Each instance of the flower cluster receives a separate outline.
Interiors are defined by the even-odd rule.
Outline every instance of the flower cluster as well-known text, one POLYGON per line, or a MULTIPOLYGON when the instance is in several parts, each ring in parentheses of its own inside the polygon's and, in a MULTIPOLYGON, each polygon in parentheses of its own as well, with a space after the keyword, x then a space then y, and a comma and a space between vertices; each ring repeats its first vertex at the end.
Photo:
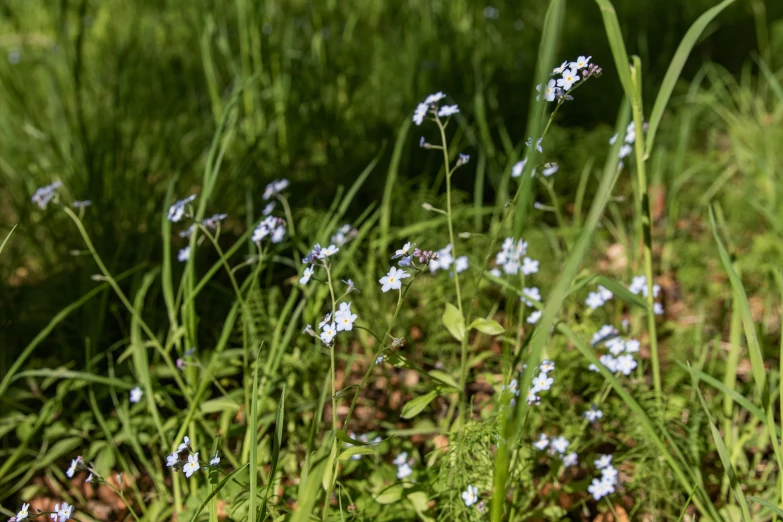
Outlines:
POLYGON ((448 270, 454 265, 454 270, 449 273, 453 275, 455 271, 458 274, 463 272, 469 268, 469 261, 467 256, 461 256, 455 259, 452 253, 452 246, 450 243, 445 247, 437 251, 436 251, 431 262, 429 264, 430 273, 435 273, 440 270, 448 270))
MULTIPOLYGON (((591 345, 596 348, 603 344, 610 353, 601 355, 599 358, 600 363, 613 373, 621 373, 624 375, 630 375, 633 370, 637 367, 637 363, 634 358, 633 354, 638 352, 640 348, 640 342, 633 339, 629 339, 625 340, 619 337, 619 331, 610 325, 604 325, 594 334, 591 341, 591 345)), ((597 366, 591 364, 588 368, 592 371, 599 371, 597 366)))
POLYGON ((578 454, 575 452, 567 452, 571 442, 561 435, 553 438, 550 440, 546 434, 541 433, 536 441, 532 444, 534 448, 540 451, 546 450, 549 455, 559 457, 565 467, 570 467, 578 464, 578 454))
POLYGON ((408 461, 408 452, 402 452, 393 460, 393 464, 397 465, 397 477, 399 480, 403 480, 409 477, 413 472, 413 471, 408 461))
POLYGON ((446 118, 460 112, 457 105, 449 105, 439 106, 439 102, 447 96, 441 92, 437 92, 426 97, 424 102, 418 104, 414 112, 413 121, 417 126, 421 125, 425 117, 429 113, 438 118, 446 118))
POLYGON ((568 92, 591 77, 597 77, 601 75, 602 69, 595 64, 590 63, 591 56, 579 56, 575 61, 571 62, 566 60, 559 66, 553 69, 551 76, 560 76, 560 78, 550 80, 545 86, 539 84, 536 88, 539 93, 536 100, 544 99, 549 102, 568 100, 572 99, 568 92))
POLYGON ((62 187, 62 182, 56 181, 48 185, 37 189, 31 199, 31 201, 37 205, 41 210, 46 209, 51 200, 57 195, 57 190, 62 187))
POLYGON ((496 255, 495 259, 496 267, 489 272, 496 277, 502 277, 501 268, 502 272, 508 275, 516 275, 520 272, 525 275, 530 275, 539 272, 539 261, 530 258, 526 256, 528 243, 521 239, 515 242, 513 238, 509 237, 504 240, 500 251, 496 255))
POLYGON ((598 284, 598 292, 590 292, 587 299, 585 301, 586 306, 593 310, 601 307, 607 302, 612 299, 613 293, 604 287, 598 284))
MULTIPOLYGON (((648 295, 648 289, 646 275, 640 275, 633 278, 631 283, 628 288, 630 292, 637 295, 641 294, 646 298, 648 295)), ((655 315, 662 315, 664 311, 661 303, 655 302, 653 306, 653 311, 655 315)), ((657 299, 660 293, 661 286, 655 283, 652 288, 653 290, 653 298, 657 299)))
MULTIPOLYGON (((167 467, 171 467, 176 470, 182 469, 187 479, 189 478, 202 467, 198 459, 199 452, 191 452, 190 439, 186 435, 183 440, 171 454, 167 456, 167 467), (183 452, 188 452, 186 460, 179 458, 183 452)), ((217 455, 209 462, 213 466, 212 462, 220 463, 217 455)))
POLYGON ((351 331, 358 315, 351 312, 351 303, 342 302, 339 309, 334 313, 334 317, 332 320, 332 312, 328 313, 319 324, 321 331, 319 338, 327 345, 331 344, 338 332, 345 331, 351 331))
POLYGON ((286 231, 286 225, 284 219, 269 215, 264 218, 256 227, 253 232, 252 241, 258 243, 268 236, 270 237, 272 243, 279 243, 284 239, 286 231))
POLYGON ((604 454, 594 461, 596 468, 601 471, 601 477, 593 479, 591 484, 588 488, 588 492, 593 496, 594 500, 598 501, 605 496, 615 492, 615 488, 618 483, 618 470, 612 466, 612 455, 608 454, 604 454))
POLYGON ((176 201, 173 205, 170 206, 167 217, 168 220, 175 223, 181 221, 186 214, 186 205, 191 202, 197 197, 194 193, 186 198, 181 200, 176 201))
POLYGON ((591 404, 590 409, 584 412, 583 416, 589 421, 594 423, 603 417, 603 413, 595 404, 591 404))
MULTIPOLYGON (((553 376, 548 375, 555 370, 555 363, 549 360, 545 360, 538 366, 539 374, 533 379, 531 387, 527 390, 526 397, 529 405, 536 405, 540 404, 540 396, 541 392, 549 391, 554 381, 553 376)), ((508 385, 505 385, 500 389, 505 392, 509 392, 515 396, 520 396, 519 383, 518 379, 512 379, 508 385)), ((521 371, 523 371, 528 367, 524 364, 521 371)), ((515 401, 512 397, 511 404, 515 404, 515 401)))
MULTIPOLYGON (((633 145, 636 139, 635 122, 631 121, 627 126, 623 144, 619 150, 618 155, 621 160, 630 155, 633 151, 633 145)), ((610 145, 614 145, 619 135, 615 134, 610 138, 609 143, 610 145)), ((643 126, 643 130, 647 130, 647 122, 643 126)))
POLYGON ((290 182, 286 179, 280 179, 272 182, 267 185, 263 194, 263 198, 265 201, 281 193, 285 189, 289 186, 290 182))
POLYGON ((341 247, 349 241, 354 238, 358 235, 358 230, 349 224, 343 224, 338 230, 331 238, 331 243, 337 247, 341 247))

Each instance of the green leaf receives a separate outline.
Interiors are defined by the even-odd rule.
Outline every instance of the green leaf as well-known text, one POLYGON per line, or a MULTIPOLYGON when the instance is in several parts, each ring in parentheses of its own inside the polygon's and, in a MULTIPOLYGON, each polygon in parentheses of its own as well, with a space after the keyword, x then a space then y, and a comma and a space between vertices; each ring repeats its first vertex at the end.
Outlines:
POLYGON ((405 495, 420 518, 426 522, 434 522, 434 519, 424 514, 429 508, 429 499, 425 491, 419 488, 414 488, 405 495))
POLYGON ((375 501, 381 504, 391 504, 399 501, 402 497, 404 490, 403 485, 398 483, 391 486, 387 488, 375 497, 375 501))
POLYGON ((457 308, 450 303, 446 303, 446 309, 442 317, 443 323, 455 339, 459 341, 463 340, 465 336, 465 327, 464 318, 457 308))
POLYGON ((99 474, 107 477, 115 465, 116 461, 113 445, 107 444, 101 448, 95 459, 95 467, 99 474))
POLYGON ((767 508, 780 517, 783 517, 783 510, 777 507, 773 504, 766 500, 753 496, 747 496, 746 498, 767 508))
POLYGON ((446 384, 458 390, 459 386, 456 380, 450 375, 442 371, 438 370, 430 370, 428 373, 429 376, 438 381, 446 384))
POLYGON ((377 455, 378 453, 377 447, 367 446, 352 446, 343 451, 339 456, 338 459, 342 461, 348 460, 355 455, 377 455))
POLYGON ((647 156, 652 149, 657 129, 680 74, 692 49, 709 23, 735 0, 724 0, 723 2, 705 11, 691 26, 681 41, 670 63, 656 98, 652 111, 648 120, 649 124, 647 132, 645 150, 647 156))
POLYGON ((405 404, 402 410, 401 417, 405 419, 411 418, 417 415, 433 400, 438 396, 438 392, 433 390, 424 395, 416 397, 405 404))
POLYGON ((14 226, 9 232, 6 236, 3 241, 0 245, 0 252, 1 254, 8 240, 14 231, 17 225, 14 225, 14 226))
POLYGON ((326 461, 326 469, 322 477, 322 486, 324 490, 328 492, 331 486, 334 473, 334 464, 337 458, 337 440, 333 438, 332 447, 330 453, 326 461))
POLYGON ((71 453, 72 451, 81 446, 82 442, 81 437, 71 437, 59 440, 53 444, 51 448, 42 459, 36 462, 36 465, 40 468, 44 468, 62 457, 71 453))
POLYGON ((490 319, 478 318, 469 325, 468 330, 475 329, 483 333, 490 335, 499 335, 505 332, 504 328, 496 321, 490 319))

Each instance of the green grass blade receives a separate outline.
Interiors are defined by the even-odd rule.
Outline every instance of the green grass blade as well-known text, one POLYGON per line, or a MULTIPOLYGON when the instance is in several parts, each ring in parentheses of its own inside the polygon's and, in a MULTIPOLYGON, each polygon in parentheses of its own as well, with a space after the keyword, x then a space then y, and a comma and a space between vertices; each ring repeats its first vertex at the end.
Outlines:
POLYGON ((649 118, 649 126, 647 131, 645 151, 647 157, 652 149, 656 133, 666 107, 682 70, 694 46, 707 26, 727 7, 735 0, 725 0, 719 4, 707 10, 692 24, 680 43, 671 61, 659 90, 649 118))
POLYGON ((629 59, 615 10, 612 4, 609 0, 596 0, 602 15, 605 29, 617 70, 621 84, 626 95, 630 99, 632 99, 634 90, 632 82, 629 64, 629 59))
POLYGON ((264 497, 261 510, 262 516, 265 512, 269 496, 272 490, 272 487, 282 445, 282 439, 284 419, 284 409, 286 389, 284 385, 282 390, 275 422, 275 434, 270 471, 268 478, 266 491, 264 497))
POLYGON ((411 119, 406 119, 404 123, 399 129, 389 166, 380 209, 380 252, 385 254, 389 241, 389 232, 391 217, 392 197, 398 174, 402 153, 406 144, 411 123, 411 119))
POLYGON ((750 522, 752 519, 750 515, 748 505, 743 492, 742 488, 737 479, 735 470, 731 462, 731 458, 725 445, 722 436, 717 428, 704 398, 698 386, 698 380, 695 374, 691 371, 691 377, 693 385, 703 409, 707 416, 712 436, 715 443, 718 454, 723 465, 736 499, 739 504, 742 512, 744 522, 750 522))
POLYGON ((250 465, 247 463, 236 469, 224 478, 215 488, 204 500, 196 511, 191 519, 191 522, 195 522, 200 514, 207 505, 219 492, 227 483, 246 467, 250 465))
POLYGON ((250 444, 249 453, 249 499, 248 518, 249 522, 256 522, 256 512, 258 465, 258 450, 257 437, 258 415, 258 372, 260 364, 260 353, 261 347, 257 351, 255 360, 251 404, 250 426, 248 428, 249 437, 247 442, 250 444))
POLYGON ((753 496, 747 496, 746 498, 751 501, 759 504, 765 507, 770 510, 778 516, 783 518, 783 509, 778 507, 766 500, 753 496))
POLYGON ((15 374, 11 380, 12 382, 25 377, 46 377, 58 379, 67 379, 94 383, 118 388, 126 390, 130 390, 135 387, 135 384, 130 383, 117 379, 105 377, 86 372, 44 368, 42 369, 28 370, 15 374))
POLYGON ((6 236, 3 241, 0 245, 0 252, 1 254, 7 242, 11 236, 17 226, 15 224, 6 236))

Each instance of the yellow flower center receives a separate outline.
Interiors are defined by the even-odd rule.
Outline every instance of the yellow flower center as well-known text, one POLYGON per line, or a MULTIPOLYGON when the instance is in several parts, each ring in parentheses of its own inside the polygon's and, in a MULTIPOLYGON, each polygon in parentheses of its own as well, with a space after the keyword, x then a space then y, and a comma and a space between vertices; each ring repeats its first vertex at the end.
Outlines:
POLYGON ((394 277, 390 277, 389 281, 393 283, 394 281, 395 283, 395 279, 394 277))

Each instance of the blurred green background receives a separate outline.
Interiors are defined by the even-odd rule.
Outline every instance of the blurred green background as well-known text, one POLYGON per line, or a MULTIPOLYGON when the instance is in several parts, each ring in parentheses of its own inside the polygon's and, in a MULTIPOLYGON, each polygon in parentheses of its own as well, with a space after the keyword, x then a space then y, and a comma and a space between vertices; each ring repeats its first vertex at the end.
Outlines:
MULTIPOLYGON (((418 150, 418 129, 408 129, 413 107, 427 94, 441 89, 461 108, 456 139, 460 149, 476 158, 455 180, 459 189, 471 192, 475 168, 486 168, 485 201, 495 201, 495 189, 508 172, 511 153, 523 143, 534 60, 547 1, 512 2, 345 0, 267 2, 235 1, 132 0, 77 1, 5 0, 0 7, 0 231, 20 224, 0 260, 0 333, 2 370, 57 311, 94 287, 92 262, 78 252, 81 242, 60 212, 38 210, 29 200, 36 188, 58 179, 63 182, 62 200, 93 200, 87 229, 113 273, 160 260, 161 239, 158 225, 168 183, 176 177, 176 196, 197 192, 209 143, 232 93, 244 86, 234 139, 226 155, 211 210, 231 214, 222 240, 228 243, 260 215, 262 190, 269 181, 282 177, 292 180, 291 199, 296 209, 327 207, 339 186, 348 184, 380 153, 379 163, 356 199, 354 216, 380 197, 397 137, 402 135, 398 197, 409 191, 440 192, 438 157, 418 150)), ((604 150, 622 96, 598 10, 593 1, 570 1, 560 51, 564 60, 585 53, 604 68, 604 78, 580 94, 558 118, 549 148, 565 168, 558 191, 574 193, 567 182, 595 152, 604 150)), ((711 61, 738 77, 759 57, 774 70, 781 65, 783 1, 740 0, 721 15, 694 50, 683 73, 684 87, 711 61)), ((649 104, 681 37, 700 13, 716 3, 711 0, 616 0, 615 5, 630 53, 638 54, 644 64, 644 99, 649 104)), ((57 354, 55 361, 83 352, 83 339, 109 340, 126 327, 111 296, 104 296, 81 309, 54 333, 38 356, 57 354)), ((671 123, 684 103, 679 90, 672 101, 673 113, 666 116, 658 140, 664 149, 674 141, 671 123)), ((690 128, 697 142, 712 120, 696 119, 690 128)), ((408 202, 404 196, 394 206, 393 222, 402 222, 408 202)), ((662 160, 654 170, 660 178, 679 166, 662 160)), ((219 292, 209 306, 223 306, 219 292)), ((130 276, 124 283, 131 287, 139 282, 130 276)))

